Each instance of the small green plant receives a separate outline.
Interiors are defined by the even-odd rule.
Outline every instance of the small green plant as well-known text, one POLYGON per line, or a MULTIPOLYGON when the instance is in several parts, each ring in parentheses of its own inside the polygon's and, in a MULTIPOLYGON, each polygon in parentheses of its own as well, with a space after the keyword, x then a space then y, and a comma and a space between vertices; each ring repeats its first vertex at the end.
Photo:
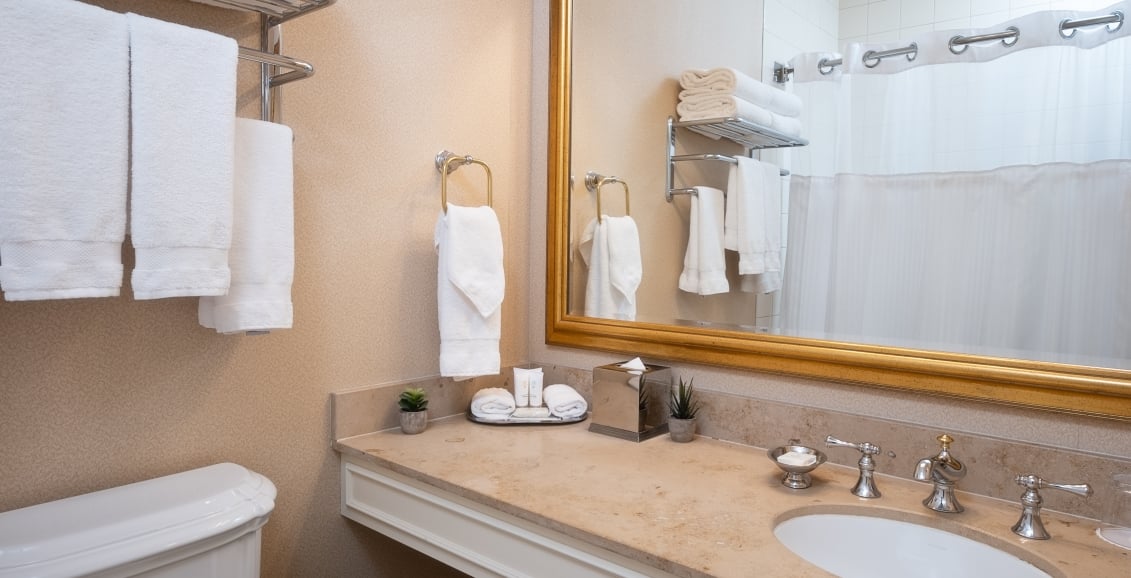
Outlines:
POLYGON ((401 410, 407 412, 417 412, 427 410, 428 402, 427 394, 423 388, 408 388, 400 394, 398 403, 401 410))
POLYGON ((694 398, 693 377, 686 385, 681 377, 677 388, 673 387, 670 391, 670 395, 669 408, 671 417, 678 419, 694 419, 699 409, 698 403, 694 398))

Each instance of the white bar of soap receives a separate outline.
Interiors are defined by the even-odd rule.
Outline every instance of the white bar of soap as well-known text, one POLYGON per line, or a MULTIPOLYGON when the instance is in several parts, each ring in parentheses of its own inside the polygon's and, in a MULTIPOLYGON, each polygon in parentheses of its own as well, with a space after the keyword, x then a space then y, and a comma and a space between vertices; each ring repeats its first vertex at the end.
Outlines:
POLYGON ((513 418, 549 418, 551 414, 548 408, 543 406, 538 407, 517 407, 511 416, 513 418))
POLYGON ((817 460, 816 456, 813 454, 794 451, 789 451, 777 457, 777 461, 783 464, 793 466, 808 466, 814 464, 817 460))

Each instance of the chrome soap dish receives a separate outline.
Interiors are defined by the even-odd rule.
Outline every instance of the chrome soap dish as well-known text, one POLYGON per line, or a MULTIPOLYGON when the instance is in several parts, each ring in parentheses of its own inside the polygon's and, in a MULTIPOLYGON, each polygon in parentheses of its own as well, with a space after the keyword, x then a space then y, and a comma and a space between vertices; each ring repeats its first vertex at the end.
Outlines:
POLYGON ((780 481, 782 485, 792 489, 804 489, 810 487, 812 483, 810 472, 826 461, 826 455, 821 451, 801 445, 794 444, 795 440, 791 440, 791 445, 782 446, 767 451, 767 455, 785 474, 780 481))

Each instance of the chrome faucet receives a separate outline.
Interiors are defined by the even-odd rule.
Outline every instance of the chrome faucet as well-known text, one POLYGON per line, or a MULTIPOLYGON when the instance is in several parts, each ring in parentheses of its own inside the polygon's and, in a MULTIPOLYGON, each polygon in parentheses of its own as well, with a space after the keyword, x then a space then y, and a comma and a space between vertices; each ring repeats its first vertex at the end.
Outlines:
POLYGON ((924 505, 930 509, 944 513, 959 513, 964 511, 963 507, 958 501, 954 492, 957 481, 966 476, 967 470, 964 465, 950 454, 949 447, 954 440, 948 434, 942 434, 936 438, 942 446, 941 450, 936 456, 922 459, 918 463, 913 477, 919 481, 931 481, 934 485, 933 490, 930 496, 923 501, 924 505))
POLYGON ((880 498, 881 494, 874 482, 873 475, 875 468, 875 463, 872 456, 881 452, 880 446, 865 442, 857 444, 843 441, 829 435, 826 439, 826 447, 849 447, 859 451, 863 454, 858 463, 860 474, 857 482, 851 491, 855 495, 862 498, 880 498))
POLYGON ((1038 491, 1041 488, 1053 488, 1067 491, 1080 496, 1087 497, 1092 495, 1092 488, 1087 484, 1060 484, 1048 482, 1033 474, 1016 475, 1015 481, 1026 489, 1021 498, 1022 510, 1021 518, 1011 529, 1014 533, 1027 538, 1045 540, 1051 538, 1044 526, 1040 516, 1041 505, 1043 501, 1038 491))

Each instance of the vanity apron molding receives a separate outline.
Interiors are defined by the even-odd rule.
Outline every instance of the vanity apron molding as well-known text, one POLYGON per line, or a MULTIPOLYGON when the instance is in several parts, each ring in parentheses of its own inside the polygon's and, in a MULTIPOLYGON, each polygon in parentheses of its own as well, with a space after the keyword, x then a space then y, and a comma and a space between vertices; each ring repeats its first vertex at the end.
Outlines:
POLYGON ((463 572, 478 577, 578 578, 614 577, 637 578, 674 576, 630 559, 462 498, 387 469, 343 454, 341 469, 342 496, 340 513, 344 516, 463 572))

